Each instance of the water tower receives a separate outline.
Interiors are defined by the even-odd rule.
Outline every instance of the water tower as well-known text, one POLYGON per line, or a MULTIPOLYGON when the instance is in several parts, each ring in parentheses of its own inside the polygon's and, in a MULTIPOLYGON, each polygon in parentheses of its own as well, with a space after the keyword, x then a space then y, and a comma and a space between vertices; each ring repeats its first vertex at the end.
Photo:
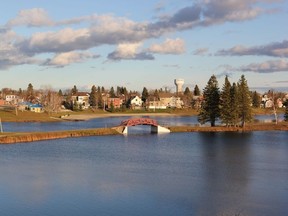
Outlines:
POLYGON ((176 92, 177 94, 181 94, 183 92, 182 89, 182 88, 184 84, 184 79, 182 79, 178 78, 180 79, 175 79, 174 82, 176 86, 176 92))

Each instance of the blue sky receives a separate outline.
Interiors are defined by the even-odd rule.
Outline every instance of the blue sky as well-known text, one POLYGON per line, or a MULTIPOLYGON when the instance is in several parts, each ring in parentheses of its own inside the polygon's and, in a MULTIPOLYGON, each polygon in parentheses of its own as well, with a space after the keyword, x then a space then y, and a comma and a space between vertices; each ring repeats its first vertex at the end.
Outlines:
POLYGON ((0 88, 9 87, 16 89, 20 88, 25 89, 31 82, 35 88, 51 87, 64 90, 75 85, 79 88, 90 88, 94 85, 107 87, 125 86, 130 90, 136 90, 140 91, 145 87, 151 89, 168 87, 175 91, 173 82, 175 78, 183 78, 186 86, 193 88, 196 84, 203 89, 211 75, 215 74, 218 78, 220 88, 224 80, 224 76, 228 75, 231 82, 237 82, 243 73, 250 87, 259 91, 263 89, 280 89, 288 92, 288 30, 287 26, 288 14, 288 0, 194 0, 180 0, 176 1, 168 0, 153 0, 143 1, 127 0, 117 1, 113 0, 85 1, 75 0, 71 1, 63 0, 31 0, 23 1, 9 0, 0 10, 0 88))

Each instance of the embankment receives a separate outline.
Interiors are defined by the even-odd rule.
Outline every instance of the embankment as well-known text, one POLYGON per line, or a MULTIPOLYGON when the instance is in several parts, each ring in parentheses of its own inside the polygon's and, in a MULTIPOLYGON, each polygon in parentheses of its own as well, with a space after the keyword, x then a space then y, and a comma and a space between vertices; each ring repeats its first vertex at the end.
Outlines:
MULTIPOLYGON (((119 127, 115 127, 113 128, 97 128, 93 129, 71 130, 67 131, 45 132, 37 132, 15 133, 4 133, 0 135, 0 144, 8 144, 15 143, 30 142, 44 140, 48 140, 65 138, 76 137, 92 136, 115 135, 120 134, 123 128, 119 127)), ((175 132, 238 132, 261 131, 271 131, 275 130, 284 131, 288 131, 288 123, 282 123, 280 124, 254 124, 245 126, 245 128, 237 127, 226 127, 222 126, 210 127, 188 126, 170 126, 168 127, 172 133, 175 132)))
POLYGON ((236 132, 263 131, 273 131, 277 130, 284 131, 288 131, 288 124, 284 122, 284 123, 275 124, 271 123, 272 124, 267 123, 263 124, 250 124, 244 127, 245 128, 239 127, 229 127, 221 126, 211 127, 205 126, 207 127, 191 126, 172 126, 168 127, 171 131, 172 132, 236 132))
POLYGON ((112 135, 119 134, 117 131, 111 128, 98 128, 96 129, 72 130, 66 131, 44 132, 37 132, 15 133, 5 133, 1 135, 0 136, 0 143, 3 144, 19 143, 26 142, 30 142, 44 140, 48 140, 66 138, 74 137, 95 136, 112 135))

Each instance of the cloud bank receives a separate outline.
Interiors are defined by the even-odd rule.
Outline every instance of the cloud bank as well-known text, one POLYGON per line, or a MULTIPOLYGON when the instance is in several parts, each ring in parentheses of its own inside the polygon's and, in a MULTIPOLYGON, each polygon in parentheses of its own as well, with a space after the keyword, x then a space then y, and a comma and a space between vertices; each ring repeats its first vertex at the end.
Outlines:
POLYGON ((269 44, 261 46, 247 47, 240 45, 231 48, 227 50, 221 50, 216 53, 216 55, 229 56, 238 56, 253 55, 262 56, 281 57, 288 57, 288 40, 285 40, 281 42, 276 42, 269 44))
MULTIPOLYGON (((19 11, 19 13, 0 28, 0 38, 1 42, 0 51, 0 69, 7 69, 13 66, 23 64, 35 64, 55 67, 56 66, 62 67, 74 63, 82 62, 99 54, 91 54, 87 55, 87 51, 106 45, 112 45, 116 47, 116 50, 107 55, 108 60, 154 60, 153 54, 181 54, 185 52, 185 44, 183 40, 179 39, 168 39, 161 44, 154 44, 148 48, 141 50, 135 44, 143 44, 148 40, 158 39, 167 35, 187 30, 191 30, 197 27, 207 27, 222 24, 228 22, 240 22, 253 19, 264 14, 275 12, 274 4, 279 0, 244 0, 240 1, 236 0, 223 1, 215 0, 200 0, 193 4, 180 9, 173 14, 168 15, 154 22, 142 21, 144 22, 137 22, 124 17, 117 17, 109 14, 99 15, 94 14, 80 17, 76 17, 66 20, 55 21, 49 16, 48 12, 41 8, 35 8, 19 11), (13 29, 17 27, 38 28, 46 27, 44 30, 32 33, 28 36, 18 35, 13 29), (40 54, 47 54, 55 56, 49 59, 44 59, 40 58, 40 54)), ((235 47, 230 50, 223 50, 218 53, 221 55, 229 55, 252 52, 253 53, 260 52, 260 48, 255 47, 251 49, 235 47)), ((287 57, 287 41, 281 42, 286 45, 286 49, 279 48, 275 48, 273 53, 265 52, 271 55, 287 57)), ((271 47, 277 47, 277 44, 270 44, 271 47)))

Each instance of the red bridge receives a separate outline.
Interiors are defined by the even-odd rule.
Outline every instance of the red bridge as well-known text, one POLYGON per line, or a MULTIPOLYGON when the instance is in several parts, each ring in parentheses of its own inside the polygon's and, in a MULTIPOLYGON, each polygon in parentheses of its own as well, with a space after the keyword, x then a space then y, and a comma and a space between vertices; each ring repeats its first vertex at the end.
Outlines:
POLYGON ((156 120, 148 118, 133 118, 131 119, 125 120, 121 122, 120 126, 116 127, 122 134, 128 134, 128 127, 132 126, 143 125, 150 125, 151 127, 151 132, 154 133, 169 133, 170 131, 169 129, 159 125, 158 124, 156 120))
POLYGON ((147 118, 133 118, 135 119, 131 119, 125 120, 121 122, 121 126, 130 126, 145 125, 149 125, 156 126, 157 128, 158 124, 157 121, 153 119, 147 118))

